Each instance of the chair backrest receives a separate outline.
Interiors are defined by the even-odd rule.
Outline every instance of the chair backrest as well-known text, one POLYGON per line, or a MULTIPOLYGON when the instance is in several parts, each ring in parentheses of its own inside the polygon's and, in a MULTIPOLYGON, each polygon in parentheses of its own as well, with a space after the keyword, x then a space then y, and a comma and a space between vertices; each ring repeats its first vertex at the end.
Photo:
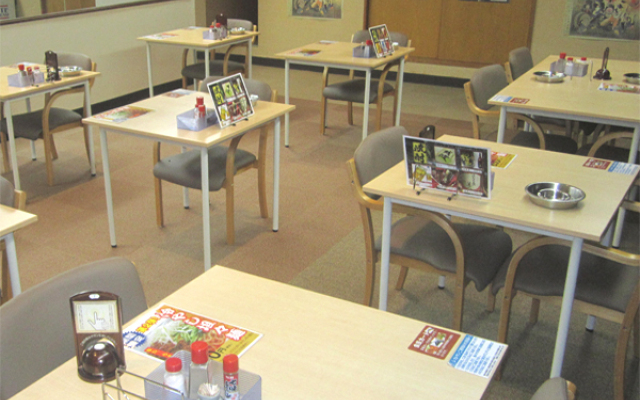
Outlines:
MULTIPOLYGON (((258 95, 259 100, 266 101, 272 101, 272 89, 268 84, 258 80, 250 79, 244 79, 247 89, 250 94, 258 95)), ((225 78, 221 76, 209 76, 202 81, 200 87, 200 91, 208 93, 207 84, 213 81, 225 78)))
POLYGON ((92 71, 92 63, 91 58, 83 54, 77 53, 58 53, 58 66, 77 66, 81 67, 84 71, 92 71))
POLYGON ((73 295, 85 291, 99 290, 117 294, 122 299, 123 315, 123 324, 147 309, 146 301, 140 279, 134 265, 128 260, 121 258, 111 258, 84 265, 59 275, 25 291, 0 307, 0 356, 2 360, 0 364, 0 400, 8 399, 75 355, 74 342, 69 299, 73 295))
POLYGON ((473 92, 473 99, 477 107, 484 110, 488 110, 491 106, 488 102, 490 98, 508 85, 508 84, 505 72, 502 66, 495 64, 478 69, 473 75, 470 80, 470 84, 473 92))
MULTIPOLYGON (((392 42, 397 42, 399 46, 404 47, 408 47, 409 40, 407 36, 399 32, 389 32, 390 38, 392 42)), ((370 34, 368 30, 360 30, 353 34, 351 42, 354 43, 361 43, 371 39, 370 34)))
POLYGON ((0 204, 11 207, 14 207, 15 197, 14 185, 4 177, 0 176, 0 204))
POLYGON ((526 47, 522 47, 517 49, 513 50, 509 53, 509 62, 511 73, 513 81, 534 67, 531 51, 526 47))
POLYGON ((409 135, 405 127, 397 126, 381 130, 372 134, 368 135, 366 139, 362 141, 355 151, 354 156, 354 160, 359 181, 363 186, 370 181, 396 164, 404 159, 403 144, 403 135, 409 135))

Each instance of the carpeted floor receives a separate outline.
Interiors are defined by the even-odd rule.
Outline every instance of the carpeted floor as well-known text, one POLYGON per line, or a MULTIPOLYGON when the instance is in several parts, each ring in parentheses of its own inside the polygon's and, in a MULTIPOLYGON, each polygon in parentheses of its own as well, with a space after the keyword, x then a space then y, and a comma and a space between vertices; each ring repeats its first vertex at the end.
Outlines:
MULTIPOLYGON (((56 186, 47 186, 43 158, 31 162, 28 141, 18 141, 18 156, 23 187, 29 197, 27 210, 39 216, 39 222, 16 233, 22 285, 26 289, 55 275, 84 263, 112 256, 124 256, 136 263, 149 304, 153 304, 203 272, 201 203, 199 193, 192 191, 190 210, 182 208, 181 188, 165 183, 165 228, 157 228, 155 220, 151 142, 121 135, 109 134, 109 144, 118 248, 110 248, 98 139, 96 143, 98 177, 90 178, 80 130, 55 136, 60 159, 54 162, 56 186)), ((260 219, 255 172, 243 174, 236 178, 236 245, 226 245, 224 193, 213 193, 211 203, 212 259, 214 263, 359 303, 364 295, 364 247, 359 211, 352 197, 345 165, 360 141, 361 126, 347 126, 345 106, 330 104, 327 135, 319 135, 318 102, 292 99, 297 108, 291 117, 291 148, 281 150, 280 229, 278 233, 271 232, 271 219, 260 219)), ((509 358, 501 381, 493 381, 485 395, 487 399, 528 399, 549 374, 559 314, 558 306, 542 305, 540 322, 533 326, 528 325, 528 300, 516 297, 511 325, 509 358)), ((612 368, 618 325, 599 320, 594 333, 585 332, 583 315, 573 315, 563 376, 577 383, 580 400, 612 398, 612 368)), ((448 282, 444 290, 437 289, 437 276, 411 271, 402 291, 389 290, 389 311, 444 327, 452 325, 452 282, 448 282)), ((496 340, 500 303, 492 314, 485 311, 486 293, 478 293, 470 284, 465 300, 463 331, 496 340)), ((470 122, 403 113, 402 124, 414 135, 428 123, 436 126, 437 134, 470 135, 470 122)), ((627 398, 638 398, 638 362, 629 354, 627 366, 627 398)), ((244 138, 241 147, 256 150, 257 140, 255 135, 244 138)), ((522 242, 526 236, 511 231, 516 242, 522 242)), ((388 126, 391 116, 386 110, 382 124, 388 126)), ((397 277, 398 268, 392 267, 391 282, 397 277)), ((355 121, 362 121, 361 111, 356 109, 355 121)), ((166 155, 178 149, 167 148, 166 155)), ((269 182, 272 161, 269 157, 269 182)), ((37 150, 42 154, 41 142, 37 150)))

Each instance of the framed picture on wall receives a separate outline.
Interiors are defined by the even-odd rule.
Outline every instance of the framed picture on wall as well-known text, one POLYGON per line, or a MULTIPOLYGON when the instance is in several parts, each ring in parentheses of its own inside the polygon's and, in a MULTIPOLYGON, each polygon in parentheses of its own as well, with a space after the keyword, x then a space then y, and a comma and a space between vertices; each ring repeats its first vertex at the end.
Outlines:
POLYGON ((294 17, 318 18, 325 19, 342 19, 342 8, 343 0, 290 0, 290 15, 294 17))
POLYGON ((577 36, 587 38, 605 40, 640 40, 640 2, 625 0, 569 0, 566 8, 565 31, 569 36, 577 36))

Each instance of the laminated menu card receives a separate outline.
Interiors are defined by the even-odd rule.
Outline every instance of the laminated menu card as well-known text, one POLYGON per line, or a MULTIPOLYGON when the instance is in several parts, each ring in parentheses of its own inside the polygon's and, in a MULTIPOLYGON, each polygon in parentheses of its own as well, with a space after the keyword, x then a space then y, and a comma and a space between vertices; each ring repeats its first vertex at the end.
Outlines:
POLYGON ((263 336, 262 334, 205 316, 197 314, 164 304, 160 304, 155 308, 149 310, 124 330, 123 336, 125 348, 150 357, 165 360, 171 357, 179 350, 189 350, 192 342, 199 341, 205 341, 209 346, 209 358, 221 362, 224 356, 228 354, 234 354, 241 356, 263 336))
POLYGON ((389 32, 385 24, 372 27, 370 27, 369 30, 375 53, 378 58, 393 54, 394 50, 390 37, 389 32))
POLYGON ((491 195, 492 179, 491 170, 491 152, 489 148, 462 145, 435 140, 409 136, 404 136, 404 146, 405 164, 407 184, 411 185, 415 188, 426 189, 432 189, 469 196, 489 199, 491 195))
POLYGON ((206 84, 213 101, 218 119, 221 128, 225 128, 249 117, 254 114, 253 106, 250 100, 250 96, 245 84, 242 74, 238 73, 206 84))

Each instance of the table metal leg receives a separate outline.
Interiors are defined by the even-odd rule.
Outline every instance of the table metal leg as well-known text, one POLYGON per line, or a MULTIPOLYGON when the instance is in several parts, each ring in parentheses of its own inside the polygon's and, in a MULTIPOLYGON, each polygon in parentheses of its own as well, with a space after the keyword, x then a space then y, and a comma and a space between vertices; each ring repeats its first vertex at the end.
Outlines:
MULTIPOLYGON (((88 134, 89 148, 89 152, 91 175, 96 176, 95 152, 94 148, 93 129, 93 125, 87 125, 88 134)), ((84 82, 85 105, 85 118, 92 117, 92 112, 90 94, 90 85, 88 80, 84 82)))
POLYGON ((117 247, 116 239, 114 217, 113 203, 111 182, 108 150, 107 137, 107 133, 105 129, 101 128, 100 131, 101 149, 103 168, 104 181, 106 198, 108 217, 111 247, 117 247))
POLYGON ((580 260, 582 248, 583 239, 579 238, 574 238, 572 243, 562 301, 562 305, 555 347, 552 366, 550 375, 552 378, 561 376, 563 360, 566 345, 570 322, 573 303, 580 260))
POLYGON ((248 79, 252 79, 252 41, 250 38, 248 41, 247 58, 248 56, 248 69, 247 73, 248 79))
POLYGON ((274 130, 273 134, 274 138, 273 163, 273 231, 277 232, 279 228, 279 192, 280 170, 280 117, 274 120, 274 130))
POLYGON ((19 175, 17 158, 14 132, 14 128, 12 118, 11 103, 12 102, 8 101, 4 103, 4 108, 7 126, 9 143, 10 150, 10 154, 11 166, 13 170, 14 186, 16 190, 21 190, 21 187, 19 175))
POLYGON ((13 232, 2 237, 1 239, 5 240, 6 250, 8 262, 8 268, 10 276, 11 284, 11 288, 14 296, 18 296, 21 292, 21 288, 19 274, 17 255, 14 236, 13 232))
POLYGON ((507 112, 505 107, 501 107, 500 109, 499 126, 498 125, 497 142, 501 144, 504 140, 504 136, 507 122, 507 112))
POLYGON ((392 203, 389 197, 384 197, 382 237, 381 262, 379 300, 379 309, 386 312, 387 306, 388 287, 389 269, 390 249, 391 231, 392 203))
MULTIPOLYGON (((37 157, 36 150, 35 141, 31 140, 30 143, 32 161, 36 161, 37 157)), ((32 112, 30 98, 26 98, 25 100, 27 112, 28 113, 32 112)))
MULTIPOLYGON (((289 95, 290 87, 289 88, 290 81, 289 83, 290 65, 289 60, 285 60, 285 104, 289 104, 289 95)), ((289 113, 285 113, 285 147, 289 147, 289 113)))
POLYGON ((202 190, 203 228, 204 254, 204 271, 211 269, 211 247, 210 224, 209 199, 209 187, 208 148, 201 148, 201 181, 202 190))
POLYGON ((151 57, 150 43, 146 42, 147 65, 148 71, 149 96, 149 97, 153 97, 154 96, 154 92, 152 76, 151 57))
POLYGON ((398 72, 399 76, 398 86, 397 99, 397 106, 395 120, 395 126, 400 126, 401 109, 402 95, 403 85, 404 63, 404 56, 400 61, 398 72))
MULTIPOLYGON (((210 53, 209 49, 205 49, 204 51, 204 55, 205 75, 205 79, 210 76, 210 63, 209 61, 210 53)), ((196 91, 199 89, 194 86, 194 90, 196 91)))
MULTIPOLYGON (((183 206, 185 209, 189 209, 190 207, 189 192, 189 188, 185 186, 183 188, 183 206)), ((181 154, 189 150, 185 147, 185 146, 181 146, 181 154)))
POLYGON ((362 140, 366 139, 368 133, 369 111, 370 84, 371 82, 371 70, 366 71, 365 85, 364 104, 363 121, 362 136, 362 140))

